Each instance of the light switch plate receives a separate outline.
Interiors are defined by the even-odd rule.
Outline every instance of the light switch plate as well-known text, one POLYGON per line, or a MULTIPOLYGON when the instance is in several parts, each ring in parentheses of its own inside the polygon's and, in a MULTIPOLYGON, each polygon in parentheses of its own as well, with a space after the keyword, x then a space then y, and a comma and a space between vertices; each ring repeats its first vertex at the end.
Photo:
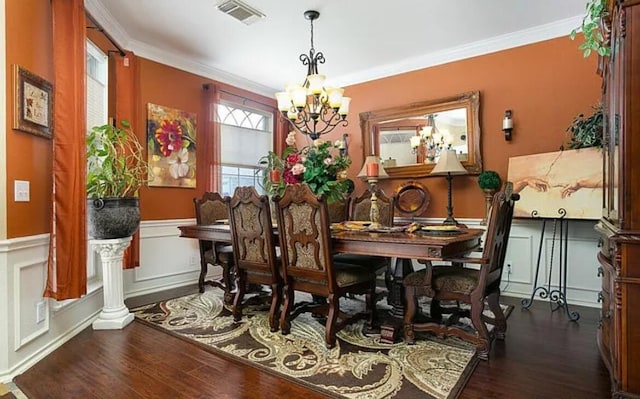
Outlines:
POLYGON ((30 202, 30 181, 14 180, 14 198, 15 202, 30 202))

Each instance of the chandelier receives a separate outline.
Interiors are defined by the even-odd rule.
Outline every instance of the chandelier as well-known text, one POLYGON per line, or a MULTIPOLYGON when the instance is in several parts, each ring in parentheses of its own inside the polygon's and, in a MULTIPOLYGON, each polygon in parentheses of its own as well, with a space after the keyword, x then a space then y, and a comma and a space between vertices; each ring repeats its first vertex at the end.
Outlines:
POLYGON ((323 134, 330 132, 338 125, 347 126, 349 121, 345 120, 349 110, 350 97, 343 97, 343 88, 324 87, 326 76, 318 73, 318 63, 325 63, 323 52, 315 52, 313 36, 313 23, 320 15, 318 11, 310 10, 304 13, 305 19, 310 20, 311 46, 308 55, 303 53, 298 57, 308 68, 306 78, 302 84, 294 84, 287 87, 286 91, 276 93, 278 108, 289 121, 296 131, 309 136, 312 140, 316 140, 323 134))
POLYGON ((441 131, 436 127, 435 119, 437 115, 433 114, 426 115, 427 123, 421 130, 418 136, 414 136, 410 138, 410 144, 413 153, 423 152, 425 158, 425 162, 433 163, 439 157, 443 150, 450 149, 452 141, 451 135, 447 132, 441 131))

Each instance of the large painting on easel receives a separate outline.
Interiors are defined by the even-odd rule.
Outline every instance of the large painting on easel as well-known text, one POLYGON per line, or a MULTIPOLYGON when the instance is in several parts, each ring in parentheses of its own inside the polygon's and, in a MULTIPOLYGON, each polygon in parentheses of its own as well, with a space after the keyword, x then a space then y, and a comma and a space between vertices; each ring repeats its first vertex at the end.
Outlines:
POLYGON ((520 193, 521 199, 515 203, 514 217, 530 217, 557 218, 561 216, 562 210, 566 211, 565 218, 576 219, 600 219, 602 212, 603 185, 602 158, 602 150, 597 147, 578 149, 514 157, 509 158, 508 178, 514 185, 514 191, 520 193))

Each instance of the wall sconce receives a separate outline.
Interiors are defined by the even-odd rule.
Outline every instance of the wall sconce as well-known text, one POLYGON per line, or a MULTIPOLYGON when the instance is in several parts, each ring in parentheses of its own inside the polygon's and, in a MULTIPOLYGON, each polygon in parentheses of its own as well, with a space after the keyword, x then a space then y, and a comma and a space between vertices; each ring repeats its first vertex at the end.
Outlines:
POLYGON ((505 116, 502 122, 502 128, 504 132, 506 141, 510 141, 512 133, 513 127, 512 111, 510 110, 506 110, 505 112, 505 116))

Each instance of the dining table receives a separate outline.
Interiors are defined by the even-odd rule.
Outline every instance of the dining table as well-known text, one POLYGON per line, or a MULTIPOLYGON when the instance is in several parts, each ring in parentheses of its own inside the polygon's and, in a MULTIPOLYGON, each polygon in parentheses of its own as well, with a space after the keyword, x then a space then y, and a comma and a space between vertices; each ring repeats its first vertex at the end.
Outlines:
MULTIPOLYGON (((388 301, 391 307, 390 314, 397 319, 387 327, 388 334, 394 337, 397 333, 398 325, 404 312, 404 289, 402 281, 407 270, 410 269, 411 260, 428 261, 446 261, 450 259, 458 259, 479 248, 484 229, 457 227, 453 229, 439 229, 434 226, 432 230, 425 226, 412 231, 396 227, 389 229, 369 229, 365 228, 353 229, 331 229, 332 249, 336 253, 346 253, 364 255, 373 255, 396 258, 395 270, 390 271, 392 278, 388 301)), ((180 230, 180 237, 211 241, 219 243, 232 243, 230 227, 227 223, 206 224, 196 224, 177 226, 180 230)))

